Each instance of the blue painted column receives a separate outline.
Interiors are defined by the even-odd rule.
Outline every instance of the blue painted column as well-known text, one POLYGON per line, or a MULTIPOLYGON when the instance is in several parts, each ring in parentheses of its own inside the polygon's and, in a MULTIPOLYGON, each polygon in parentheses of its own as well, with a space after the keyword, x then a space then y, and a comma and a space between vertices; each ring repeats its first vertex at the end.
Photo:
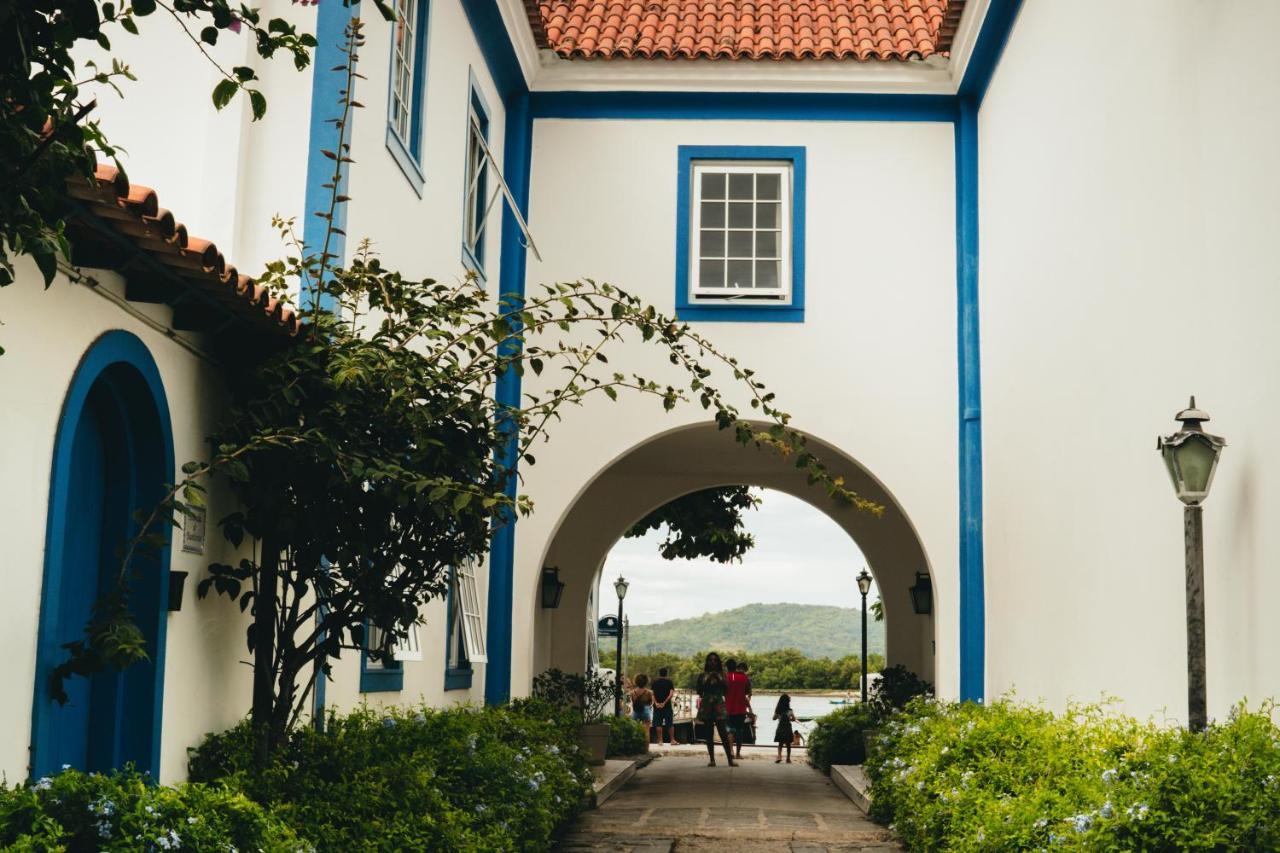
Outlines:
POLYGON ((978 222, 978 143, 977 106, 971 98, 960 98, 955 129, 955 168, 956 184, 959 429, 959 494, 960 536, 959 547, 960 699, 980 702, 985 695, 985 599, 984 590, 981 395, 978 286, 979 265, 978 222))
MULTIPOLYGON (((516 518, 510 512, 504 523, 495 525, 491 543, 489 568, 487 650, 488 659, 485 672, 485 700, 487 704, 499 704, 510 699, 516 518)), ((516 203, 527 220, 531 158, 532 122, 528 92, 516 90, 505 99, 504 173, 516 203)), ((524 295, 527 252, 516 217, 504 205, 502 221, 499 295, 510 302, 508 312, 517 308, 524 295)), ((506 475, 505 492, 514 499, 518 491, 518 439, 514 425, 507 421, 503 425, 513 433, 497 461, 506 475)), ((521 399, 521 378, 514 370, 508 369, 499 376, 495 396, 500 407, 519 407, 521 399)), ((514 344, 506 353, 518 351, 514 344)))
MULTIPOLYGON (((328 222, 316 214, 328 211, 332 197, 332 189, 324 185, 331 182, 334 174, 334 161, 323 155, 322 150, 338 152, 340 132, 335 123, 342 115, 341 94, 347 79, 345 68, 348 58, 344 51, 347 41, 346 26, 359 10, 358 1, 346 6, 338 0, 332 0, 317 5, 317 42, 312 61, 313 74, 309 129, 307 140, 307 164, 303 220, 303 240, 309 252, 320 253, 324 243, 328 222), (345 70, 332 70, 340 66, 345 70)), ((346 203, 336 205, 332 222, 339 230, 331 236, 328 252, 333 256, 332 263, 341 265, 345 260, 346 203)), ((349 145, 356 109, 348 115, 345 135, 349 145)), ((310 294, 302 292, 298 303, 304 310, 310 307, 310 294)), ((341 164, 341 184, 346 185, 348 178, 348 165, 341 164)), ((329 300, 321 296, 321 307, 328 307, 329 300)))

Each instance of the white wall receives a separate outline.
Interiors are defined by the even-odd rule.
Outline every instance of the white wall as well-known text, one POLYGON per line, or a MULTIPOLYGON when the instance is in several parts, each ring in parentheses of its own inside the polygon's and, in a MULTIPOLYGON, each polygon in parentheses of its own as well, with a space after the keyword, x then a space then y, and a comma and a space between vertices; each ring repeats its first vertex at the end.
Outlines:
POLYGON ((1239 698, 1260 699, 1280 691, 1280 629, 1272 613, 1280 592, 1280 476, 1273 440, 1280 409, 1275 378, 1280 356, 1274 324, 1280 302, 1274 251, 1279 230, 1280 70, 1266 51, 1249 48, 1245 32, 1269 32, 1280 26, 1280 5, 1262 0, 1132 2, 1027 0, 980 114, 982 379, 984 428, 988 689, 1063 704, 1069 697, 1096 699, 1104 691, 1140 715, 1162 710, 1186 720, 1185 633, 1181 511, 1155 449, 1155 435, 1174 431, 1173 415, 1193 392, 1214 419, 1206 426, 1229 440, 1205 513, 1209 714, 1220 716, 1239 698))
MULTIPOLYGON (((629 289, 670 314, 674 307, 677 146, 681 145, 805 145, 808 154, 806 320, 802 323, 697 323, 696 329, 758 372, 799 427, 830 443, 866 467, 893 494, 917 529, 937 579, 937 675, 944 694, 957 690, 956 617, 957 511, 954 210, 952 127, 948 124, 779 122, 538 120, 534 128, 530 224, 544 261, 529 260, 528 291, 543 282, 590 277, 629 289)), ((697 406, 686 406, 667 416, 653 399, 626 397, 615 405, 599 397, 554 425, 550 444, 534 448, 537 465, 522 466, 523 488, 536 502, 535 512, 517 526, 512 692, 523 693, 546 649, 536 651, 519 640, 533 635, 540 564, 556 529, 584 488, 616 458, 652 436, 706 417, 697 406)), ((611 353, 609 369, 666 375, 663 357, 637 343, 611 353)), ((580 611, 551 616, 580 624, 580 611)), ((526 391, 536 383, 526 374, 526 391)))

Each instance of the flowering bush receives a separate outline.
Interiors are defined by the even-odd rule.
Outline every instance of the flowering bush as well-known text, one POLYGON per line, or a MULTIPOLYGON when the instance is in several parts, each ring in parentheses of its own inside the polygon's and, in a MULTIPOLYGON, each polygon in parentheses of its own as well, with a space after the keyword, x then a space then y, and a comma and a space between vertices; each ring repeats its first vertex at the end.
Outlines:
POLYGON ((855 704, 842 707, 819 719, 809 738, 807 749, 809 763, 828 774, 832 765, 863 764, 866 756, 863 734, 864 730, 877 728, 878 718, 871 705, 855 704))
POLYGON ((253 773, 251 741, 247 723, 209 739, 191 754, 192 779, 227 779, 292 825, 304 830, 320 850, 344 851, 376 848, 394 850, 537 850, 549 848, 555 832, 577 813, 590 790, 591 776, 577 743, 575 719, 538 702, 524 701, 517 706, 433 710, 425 707, 383 711, 361 709, 347 716, 330 716, 323 734, 308 728, 294 731, 273 766, 263 773, 253 773))
POLYGON ((78 850, 221 851, 240 850, 289 851, 312 850, 285 823, 240 793, 220 787, 191 784, 168 787, 154 786, 147 777, 128 771, 106 775, 69 770, 12 788, 0 785, 0 848, 23 850, 78 850))
POLYGON ((606 718, 610 728, 610 735, 607 753, 608 757, 630 756, 645 752, 647 748, 647 730, 640 722, 624 716, 611 716, 606 718))
POLYGON ((1004 700, 987 706, 934 703, 920 699, 881 729, 883 739, 866 764, 872 783, 873 817, 891 823, 910 849, 1013 849, 1172 850, 1280 849, 1280 730, 1273 721, 1271 703, 1252 713, 1239 706, 1227 721, 1199 734, 1108 714, 1102 706, 1074 707, 1062 715, 1004 700))

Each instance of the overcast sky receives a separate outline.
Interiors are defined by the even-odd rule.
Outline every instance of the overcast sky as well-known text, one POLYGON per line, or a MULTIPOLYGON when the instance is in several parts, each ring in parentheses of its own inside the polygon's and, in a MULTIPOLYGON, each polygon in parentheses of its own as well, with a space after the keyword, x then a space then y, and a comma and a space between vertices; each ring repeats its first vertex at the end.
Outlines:
MULTIPOLYGON (((855 578, 866 562, 856 545, 834 521, 810 505, 785 493, 761 490, 762 506, 746 514, 746 526, 756 537, 756 546, 746 554, 741 564, 720 565, 709 561, 663 560, 657 551, 663 532, 655 530, 642 539, 623 539, 613 548, 606 562, 599 598, 601 615, 618 612, 613 583, 620 573, 630 582, 624 609, 632 624, 650 624, 738 607, 750 603, 801 603, 858 607, 859 599, 855 578)), ((873 586, 869 601, 874 601, 878 594, 873 586)))

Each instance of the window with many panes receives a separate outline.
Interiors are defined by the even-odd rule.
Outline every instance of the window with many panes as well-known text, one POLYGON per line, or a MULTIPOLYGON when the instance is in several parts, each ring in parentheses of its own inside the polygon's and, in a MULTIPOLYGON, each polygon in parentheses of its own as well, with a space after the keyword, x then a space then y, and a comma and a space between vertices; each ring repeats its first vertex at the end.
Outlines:
POLYGON ((479 275, 484 276, 484 242, 486 222, 497 196, 489 197, 487 176, 489 161, 487 143, 489 120, 484 104, 473 81, 468 104, 468 123, 465 172, 465 189, 463 231, 463 254, 466 265, 479 275))
POLYGON ((410 142, 414 123, 415 84, 417 75, 418 19, 418 0, 396 0, 397 19, 395 23, 394 34, 392 77, 391 124, 402 141, 410 142))
POLYGON ((689 294, 692 302, 706 302, 747 300, 765 302, 786 301, 790 296, 791 283, 790 242, 792 165, 786 162, 694 162, 692 167, 693 199, 690 224, 692 256, 689 294))

